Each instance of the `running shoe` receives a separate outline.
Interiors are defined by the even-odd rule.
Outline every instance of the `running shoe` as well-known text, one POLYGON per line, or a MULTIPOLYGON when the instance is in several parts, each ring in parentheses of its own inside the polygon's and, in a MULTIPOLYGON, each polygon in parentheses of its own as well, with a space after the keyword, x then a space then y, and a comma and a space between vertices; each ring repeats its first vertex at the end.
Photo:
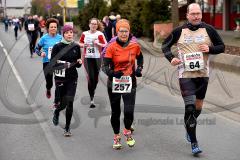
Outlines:
POLYGON ((132 124, 130 129, 131 133, 133 133, 135 130, 135 128, 132 124))
POLYGON ((126 139, 126 143, 127 143, 129 147, 133 147, 135 144, 135 140, 133 139, 131 130, 124 129, 123 132, 124 136, 125 134, 126 139))
POLYGON ((93 101, 91 101, 90 104, 90 108, 95 108, 96 107, 93 101))
POLYGON ((116 149, 117 150, 122 148, 121 141, 120 143, 121 139, 121 138, 119 134, 118 135, 114 135, 113 149, 116 149))
POLYGON ((72 136, 72 132, 71 134, 70 129, 65 129, 63 134, 65 137, 69 137, 72 136))
POLYGON ((46 96, 49 100, 51 97, 51 90, 46 90, 46 96))
POLYGON ((195 143, 191 143, 192 152, 194 156, 196 156, 200 153, 202 153, 202 151, 199 147, 197 142, 195 143))

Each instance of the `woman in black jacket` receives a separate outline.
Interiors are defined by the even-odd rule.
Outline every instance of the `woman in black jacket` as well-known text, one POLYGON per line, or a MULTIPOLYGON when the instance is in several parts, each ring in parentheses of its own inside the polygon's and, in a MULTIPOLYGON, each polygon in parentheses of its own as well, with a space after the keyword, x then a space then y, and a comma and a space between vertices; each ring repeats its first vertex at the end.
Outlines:
POLYGON ((53 125, 58 125, 59 121, 59 115, 60 111, 66 108, 66 123, 65 127, 64 136, 71 136, 70 127, 73 110, 73 103, 76 91, 78 75, 76 68, 82 67, 81 66, 82 62, 81 58, 81 54, 80 47, 78 44, 73 41, 73 27, 69 25, 65 25, 62 30, 63 34, 63 38, 60 43, 57 44, 53 46, 52 53, 51 64, 50 66, 53 70, 55 77, 56 94, 55 97, 60 103, 56 108, 54 112, 53 121, 53 125))

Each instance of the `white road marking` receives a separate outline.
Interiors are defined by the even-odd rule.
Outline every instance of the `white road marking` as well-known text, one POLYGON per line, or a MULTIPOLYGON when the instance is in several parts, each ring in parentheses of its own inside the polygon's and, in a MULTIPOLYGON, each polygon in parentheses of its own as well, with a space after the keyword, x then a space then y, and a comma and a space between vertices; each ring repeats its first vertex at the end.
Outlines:
MULTIPOLYGON (((46 138, 57 160, 65 160, 67 159, 63 153, 63 151, 57 142, 55 138, 55 137, 51 131, 51 130, 47 123, 46 122, 44 123, 39 123, 44 132, 46 138)), ((23 82, 23 81, 20 76, 11 59, 6 49, 4 47, 3 50, 11 68, 16 78, 19 83, 21 88, 23 91, 25 97, 27 98, 28 96, 28 90, 23 82)), ((40 120, 44 119, 44 117, 42 113, 38 110, 35 110, 37 111, 33 112, 37 120, 40 122, 40 120)), ((31 104, 31 107, 34 107, 38 105, 35 102, 31 104)))
POLYGON ((3 47, 3 44, 0 40, 0 46, 3 47))

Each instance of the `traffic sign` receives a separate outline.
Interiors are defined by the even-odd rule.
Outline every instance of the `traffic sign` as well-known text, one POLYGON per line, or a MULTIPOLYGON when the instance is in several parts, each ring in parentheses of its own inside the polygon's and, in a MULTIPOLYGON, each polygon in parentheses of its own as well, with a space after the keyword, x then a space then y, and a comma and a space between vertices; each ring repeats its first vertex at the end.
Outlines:
POLYGON ((63 8, 65 7, 65 0, 60 0, 58 3, 59 6, 63 8))

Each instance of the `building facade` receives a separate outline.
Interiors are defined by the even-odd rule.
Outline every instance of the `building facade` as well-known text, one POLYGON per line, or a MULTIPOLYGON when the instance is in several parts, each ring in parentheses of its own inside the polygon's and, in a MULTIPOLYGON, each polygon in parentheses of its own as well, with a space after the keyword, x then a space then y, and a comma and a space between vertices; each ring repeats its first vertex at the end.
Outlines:
POLYGON ((196 0, 196 2, 197 2, 201 5, 203 14, 203 21, 212 25, 216 28, 222 30, 235 30, 237 26, 237 22, 235 22, 239 19, 240 21, 240 0, 196 0))
POLYGON ((6 15, 11 16, 23 16, 25 14, 29 14, 31 9, 31 0, 0 0, 1 4, 1 6, 0 4, 2 12, 2 16, 6 15))

